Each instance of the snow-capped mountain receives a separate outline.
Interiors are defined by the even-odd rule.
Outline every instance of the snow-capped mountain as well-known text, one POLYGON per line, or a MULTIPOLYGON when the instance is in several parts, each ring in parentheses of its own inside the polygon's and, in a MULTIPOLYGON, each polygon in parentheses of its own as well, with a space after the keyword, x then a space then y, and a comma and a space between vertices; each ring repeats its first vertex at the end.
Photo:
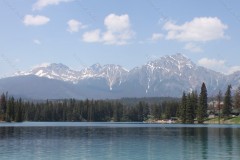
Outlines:
MULTIPOLYGON (((10 78, 12 81, 0 80, 0 89, 11 92, 15 92, 6 87, 8 82, 15 83, 12 79, 15 79, 19 77, 24 77, 28 76, 31 80, 33 75, 35 80, 38 76, 40 78, 44 78, 44 83, 38 83, 39 87, 44 86, 47 80, 53 80, 49 84, 55 84, 57 79, 61 85, 57 88, 68 88, 66 97, 71 97, 80 98, 84 97, 89 98, 109 98, 132 97, 173 96, 180 97, 183 91, 195 90, 199 90, 203 81, 207 84, 208 94, 212 96, 220 90, 225 90, 225 88, 228 84, 232 84, 235 89, 240 83, 239 76, 240 78, 240 72, 237 72, 231 75, 225 75, 205 68, 197 65, 181 54, 176 54, 169 56, 164 56, 158 59, 150 61, 144 65, 136 67, 129 71, 118 65, 111 64, 101 66, 100 64, 96 64, 78 71, 73 70, 62 64, 52 64, 36 67, 28 72, 22 72, 15 76, 10 78), (65 87, 65 82, 69 87, 65 87)), ((38 87, 32 88, 37 92, 38 87)), ((31 82, 28 78, 28 83, 31 82)), ((14 86, 14 84, 8 86, 14 86)), ((54 90, 53 86, 52 90, 54 90)))
POLYGON ((71 82, 75 84, 81 81, 82 80, 94 78, 100 79, 99 78, 105 79, 108 85, 110 90, 112 90, 112 86, 116 84, 120 85, 122 82, 126 80, 126 78, 128 71, 120 66, 118 65, 111 64, 102 66, 99 64, 95 64, 80 71, 76 71, 71 69, 65 65, 61 64, 51 63, 53 64, 45 65, 41 65, 38 67, 36 67, 31 70, 27 72, 22 72, 15 74, 16 76, 33 75, 40 77, 45 77, 51 79, 60 80, 68 82, 71 82))
POLYGON ((106 80, 106 81, 108 85, 110 90, 112 90, 112 87, 115 85, 120 85, 124 80, 125 82, 128 72, 128 71, 122 67, 118 65, 111 64, 102 66, 99 64, 95 64, 91 66, 80 71, 80 77, 79 81, 86 79, 92 79, 90 78, 97 79, 102 79, 106 80))
POLYGON ((146 94, 154 96, 156 95, 165 96, 177 96, 185 90, 198 90, 203 82, 207 83, 209 90, 214 91, 221 86, 224 81, 225 76, 222 74, 196 65, 192 61, 181 54, 177 54, 175 55, 162 57, 153 61, 151 61, 141 67, 136 68, 129 72, 130 78, 132 82, 138 82, 140 86, 142 86, 146 93, 146 94))
POLYGON ((45 78, 60 80, 65 81, 69 81, 75 83, 79 80, 79 71, 76 71, 72 70, 68 67, 67 66, 60 63, 59 64, 53 63, 51 64, 43 65, 37 66, 39 67, 34 67, 32 70, 25 72, 16 73, 15 75, 17 76, 30 75, 34 75, 40 77, 47 77, 45 78))

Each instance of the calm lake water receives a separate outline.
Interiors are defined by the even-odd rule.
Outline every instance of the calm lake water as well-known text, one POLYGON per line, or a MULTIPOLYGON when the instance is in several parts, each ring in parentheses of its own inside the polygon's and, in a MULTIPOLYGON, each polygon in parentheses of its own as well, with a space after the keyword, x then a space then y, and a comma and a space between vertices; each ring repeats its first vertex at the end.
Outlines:
POLYGON ((170 124, 155 124, 133 123, 89 123, 67 122, 52 123, 48 122, 26 122, 24 123, 0 123, 0 160, 66 160, 153 160, 172 160, 176 159, 189 160, 203 159, 216 160, 222 159, 227 160, 240 160, 240 125, 192 125, 170 124))

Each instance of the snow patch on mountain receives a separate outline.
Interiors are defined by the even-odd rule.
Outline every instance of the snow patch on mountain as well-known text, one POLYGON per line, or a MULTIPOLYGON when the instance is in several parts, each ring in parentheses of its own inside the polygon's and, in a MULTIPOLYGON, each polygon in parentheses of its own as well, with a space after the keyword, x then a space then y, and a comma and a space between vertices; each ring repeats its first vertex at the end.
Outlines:
POLYGON ((20 72, 14 75, 16 76, 25 75, 35 75, 39 77, 47 77, 45 78, 60 80, 70 82, 75 84, 82 80, 86 79, 95 78, 101 78, 105 79, 108 85, 110 90, 112 90, 113 85, 120 85, 125 79, 127 75, 128 71, 126 70, 122 67, 118 65, 113 65, 115 64, 101 66, 100 64, 95 64, 89 67, 85 68, 80 71, 76 71, 71 69, 65 65, 61 64, 62 63, 56 64, 58 63, 51 63, 53 64, 44 65, 40 65, 27 72, 20 72))
POLYGON ((73 70, 66 66, 62 64, 55 64, 57 63, 42 65, 34 68, 28 72, 21 72, 16 75, 35 75, 39 77, 46 77, 50 79, 54 79, 69 82, 75 84, 81 84, 81 82, 86 82, 90 86, 106 85, 111 93, 113 91, 117 88, 120 91, 128 90, 126 91, 130 93, 125 93, 125 95, 129 95, 136 92, 144 96, 178 96, 182 91, 190 88, 193 90, 198 89, 203 82, 209 85, 207 87, 212 90, 217 90, 223 86, 232 79, 234 79, 234 84, 240 83, 238 78, 240 74, 233 75, 234 77, 227 79, 225 75, 205 68, 200 66, 198 66, 185 56, 181 54, 177 54, 173 55, 164 56, 154 60, 149 61, 144 65, 136 67, 129 71, 125 69, 121 66, 113 64, 102 65, 98 63, 78 71, 73 70))

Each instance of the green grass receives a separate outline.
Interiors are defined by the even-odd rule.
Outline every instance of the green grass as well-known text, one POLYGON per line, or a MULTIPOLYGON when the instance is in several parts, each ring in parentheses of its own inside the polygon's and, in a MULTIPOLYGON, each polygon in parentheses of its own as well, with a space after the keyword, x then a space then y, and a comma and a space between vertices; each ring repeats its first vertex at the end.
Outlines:
MULTIPOLYGON (((227 119, 221 118, 220 119, 220 124, 240 124, 240 117, 232 117, 227 119)), ((218 124, 219 122, 218 117, 214 118, 211 118, 206 120, 204 123, 209 124, 218 124)))
POLYGON ((235 124, 240 124, 240 117, 236 117, 229 119, 229 121, 235 124))
MULTIPOLYGON (((214 118, 209 118, 203 123, 212 124, 218 124, 219 122, 218 117, 214 118)), ((220 122, 224 121, 222 120, 224 119, 220 119, 220 122)))

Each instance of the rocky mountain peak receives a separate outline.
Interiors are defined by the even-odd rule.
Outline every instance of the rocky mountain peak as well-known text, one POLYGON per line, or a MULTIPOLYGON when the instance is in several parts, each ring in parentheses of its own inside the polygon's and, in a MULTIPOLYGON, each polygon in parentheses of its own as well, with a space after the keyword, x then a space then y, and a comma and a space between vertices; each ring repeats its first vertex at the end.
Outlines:
POLYGON ((132 70, 128 71, 121 66, 113 64, 101 65, 98 63, 85 68, 80 71, 76 71, 71 69, 65 65, 56 63, 44 65, 35 68, 28 72, 22 72, 16 76, 23 75, 23 76, 30 75, 34 75, 38 77, 45 77, 51 79, 70 82, 77 87, 81 87, 79 92, 85 90, 84 94, 88 92, 94 94, 91 92, 95 89, 113 96, 116 94, 123 97, 130 96, 181 96, 183 91, 199 89, 202 82, 206 83, 208 88, 212 94, 220 89, 223 90, 226 84, 232 84, 236 88, 240 83, 239 77, 240 73, 236 73, 228 76, 222 74, 203 67, 198 66, 185 56, 179 53, 174 55, 167 55, 148 62, 144 65, 136 67, 132 70))

